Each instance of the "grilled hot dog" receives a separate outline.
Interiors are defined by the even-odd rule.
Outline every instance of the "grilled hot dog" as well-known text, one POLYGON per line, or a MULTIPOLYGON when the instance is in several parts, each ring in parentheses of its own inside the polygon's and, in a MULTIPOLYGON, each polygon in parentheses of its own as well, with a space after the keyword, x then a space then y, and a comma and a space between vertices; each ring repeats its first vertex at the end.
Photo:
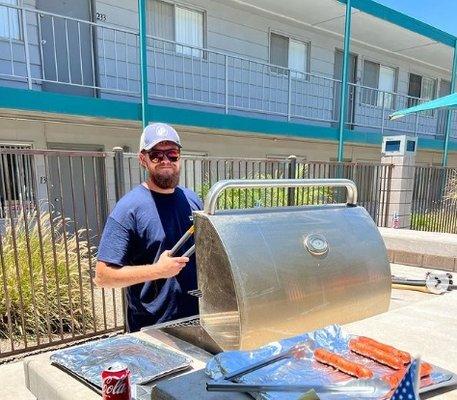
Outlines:
POLYGON ((362 336, 360 336, 354 340, 356 340, 371 346, 379 349, 385 352, 390 353, 398 358, 402 359, 403 364, 409 364, 411 361, 411 355, 404 351, 395 348, 395 347, 388 345, 382 343, 370 338, 362 336))
POLYGON ((318 361, 325 364, 329 365, 337 369, 342 372, 355 377, 364 379, 368 379, 373 377, 373 372, 369 369, 360 364, 351 361, 339 355, 322 348, 314 350, 314 358, 318 361))
POLYGON ((353 339, 349 341, 349 349, 354 352, 388 366, 396 370, 398 370, 404 367, 403 361, 399 358, 391 353, 387 352, 363 342, 357 339, 353 339))

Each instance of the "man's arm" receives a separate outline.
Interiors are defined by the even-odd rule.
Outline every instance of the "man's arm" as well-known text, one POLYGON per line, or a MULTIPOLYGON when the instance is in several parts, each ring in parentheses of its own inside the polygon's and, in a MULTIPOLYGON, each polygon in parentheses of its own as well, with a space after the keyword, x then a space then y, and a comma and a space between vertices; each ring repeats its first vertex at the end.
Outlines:
POLYGON ((96 272, 94 281, 97 286, 108 288, 120 288, 148 281, 173 277, 179 273, 189 260, 189 257, 169 257, 169 251, 165 251, 161 255, 159 259, 156 263, 150 265, 134 266, 114 266, 99 260, 96 265, 96 272))

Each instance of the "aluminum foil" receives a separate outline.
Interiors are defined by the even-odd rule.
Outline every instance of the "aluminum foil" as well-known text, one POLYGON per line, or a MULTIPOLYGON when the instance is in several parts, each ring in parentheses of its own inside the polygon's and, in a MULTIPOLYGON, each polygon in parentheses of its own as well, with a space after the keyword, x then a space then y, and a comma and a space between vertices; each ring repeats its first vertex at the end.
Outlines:
POLYGON ((132 336, 124 335, 96 341, 58 351, 50 357, 51 362, 67 369, 98 388, 102 387, 101 372, 115 362, 125 363, 131 372, 131 380, 132 386, 136 384, 143 384, 175 372, 189 368, 191 364, 191 359, 166 347, 149 343, 132 336))
MULTIPOLYGON (((206 368, 206 373, 213 379, 220 379, 224 375, 287 350, 293 346, 300 344, 306 347, 305 354, 300 359, 292 358, 282 360, 246 375, 240 378, 240 382, 252 384, 289 384, 324 385, 340 383, 361 382, 313 359, 313 351, 317 348, 323 347, 342 355, 349 359, 365 365, 373 371, 374 375, 373 379, 364 380, 367 386, 377 387, 376 393, 372 395, 363 395, 364 399, 383 399, 390 392, 381 379, 387 375, 392 374, 393 370, 366 358, 352 353, 348 348, 348 341, 357 336, 345 334, 339 325, 333 325, 312 332, 268 344, 254 351, 231 351, 218 354, 209 361, 206 368)), ((421 388, 450 380, 453 374, 444 372, 437 369, 428 377, 421 380, 421 388)), ((296 400, 300 398, 300 393, 275 393, 271 392, 253 395, 256 399, 269 400, 296 400)), ((361 399, 361 394, 323 393, 318 393, 320 399, 342 399, 361 399)))

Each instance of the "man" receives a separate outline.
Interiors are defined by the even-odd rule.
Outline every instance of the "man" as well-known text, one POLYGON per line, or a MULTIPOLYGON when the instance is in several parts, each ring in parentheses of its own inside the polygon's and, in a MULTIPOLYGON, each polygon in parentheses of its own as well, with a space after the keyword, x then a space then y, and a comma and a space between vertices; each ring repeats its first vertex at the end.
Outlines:
MULTIPOLYGON (((147 180, 126 194, 117 204, 107 220, 99 246, 95 282, 99 286, 107 288, 127 287, 127 323, 129 331, 136 331, 145 326, 198 314, 198 300, 187 293, 197 287, 195 257, 188 258, 168 254, 170 250, 192 224, 191 217, 192 211, 201 209, 202 205, 197 195, 190 190, 178 186, 180 169, 180 154, 181 144, 178 134, 171 126, 161 123, 154 123, 145 128, 141 137, 139 153, 139 161, 149 174, 147 180)), ((190 239, 179 253, 185 252, 193 243, 190 239)))

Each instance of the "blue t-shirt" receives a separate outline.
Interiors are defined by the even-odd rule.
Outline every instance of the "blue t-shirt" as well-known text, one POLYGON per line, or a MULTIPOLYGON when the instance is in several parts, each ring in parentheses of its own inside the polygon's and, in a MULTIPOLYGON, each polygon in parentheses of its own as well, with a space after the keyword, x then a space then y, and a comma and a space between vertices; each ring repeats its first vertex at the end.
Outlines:
MULTIPOLYGON (((141 184, 119 200, 107 220, 98 249, 98 260, 117 266, 128 266, 152 264, 156 262, 163 251, 170 250, 192 224, 191 215, 193 210, 198 210, 203 207, 196 193, 178 186, 172 194, 161 194, 150 190, 141 184)), ((191 256, 190 260, 177 276, 134 285, 127 287, 127 320, 129 331, 137 331, 142 327, 198 314, 198 300, 187 292, 197 288, 195 256, 191 256)), ((194 243, 191 238, 177 254, 182 254, 194 243)))

